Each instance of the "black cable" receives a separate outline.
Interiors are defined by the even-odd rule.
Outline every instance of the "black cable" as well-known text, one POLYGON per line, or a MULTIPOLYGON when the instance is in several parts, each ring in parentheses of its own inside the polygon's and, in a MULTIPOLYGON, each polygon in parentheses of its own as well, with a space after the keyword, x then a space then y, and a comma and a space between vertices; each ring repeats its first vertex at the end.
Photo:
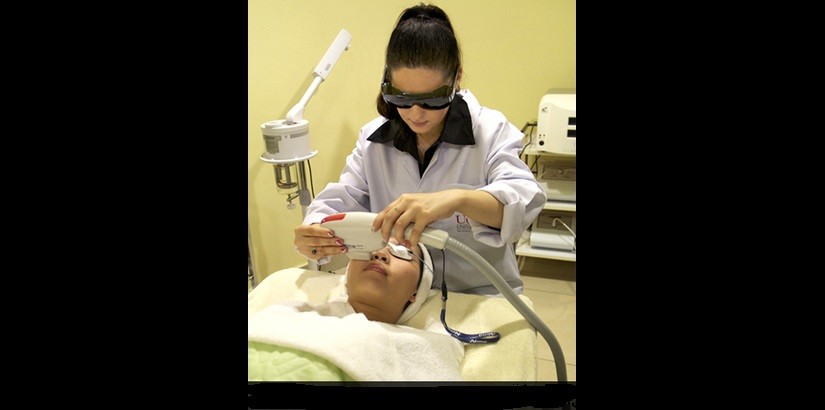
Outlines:
MULTIPOLYGON (((524 142, 521 150, 519 153, 519 157, 520 159, 523 155, 524 151, 528 145, 529 146, 532 142, 532 129, 530 129, 530 134, 526 134, 529 135, 526 145, 524 142)), ((537 122, 527 122, 520 131, 524 135, 526 130, 537 125, 537 122)))
POLYGON ((445 269, 445 262, 446 258, 445 254, 444 249, 440 249, 440 250, 442 254, 442 286, 444 285, 446 273, 445 269))
POLYGON ((528 126, 533 126, 537 125, 537 122, 527 122, 521 130, 522 134, 526 130, 528 126))

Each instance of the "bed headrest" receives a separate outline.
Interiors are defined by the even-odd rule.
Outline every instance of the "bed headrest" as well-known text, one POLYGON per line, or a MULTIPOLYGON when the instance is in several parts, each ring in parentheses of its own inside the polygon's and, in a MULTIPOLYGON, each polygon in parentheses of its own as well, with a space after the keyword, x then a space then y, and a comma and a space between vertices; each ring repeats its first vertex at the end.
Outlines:
POLYGON ((416 314, 427 299, 430 293, 430 289, 433 281, 432 260, 429 252, 423 243, 419 243, 424 261, 423 271, 421 281, 417 291, 415 301, 408 306, 403 312, 397 322, 398 324, 405 322, 410 319, 416 314))

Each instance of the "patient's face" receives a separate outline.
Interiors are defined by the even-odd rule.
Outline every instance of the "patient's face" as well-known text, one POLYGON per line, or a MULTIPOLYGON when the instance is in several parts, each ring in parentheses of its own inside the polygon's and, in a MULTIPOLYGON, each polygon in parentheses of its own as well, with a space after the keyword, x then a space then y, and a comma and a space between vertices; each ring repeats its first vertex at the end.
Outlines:
POLYGON ((358 311, 364 313, 370 320, 378 320, 390 323, 395 323, 403 311, 407 302, 414 302, 420 276, 421 252, 419 247, 412 251, 412 260, 405 260, 393 255, 388 247, 373 253, 369 261, 357 260, 351 260, 348 266, 346 287, 349 301, 358 311))

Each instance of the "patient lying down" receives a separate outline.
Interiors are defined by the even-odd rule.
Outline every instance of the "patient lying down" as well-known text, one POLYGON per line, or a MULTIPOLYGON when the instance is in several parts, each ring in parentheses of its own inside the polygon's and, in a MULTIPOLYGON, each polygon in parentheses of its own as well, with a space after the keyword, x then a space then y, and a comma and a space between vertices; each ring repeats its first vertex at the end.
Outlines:
MULTIPOLYGON (((306 302, 299 302, 271 305, 248 318, 248 341, 284 347, 309 353, 333 364, 354 380, 396 381, 405 380, 461 380, 459 368, 464 356, 464 346, 437 326, 428 331, 399 325, 414 317, 429 296, 433 278, 431 257, 422 243, 415 251, 391 243, 384 249, 374 252, 368 261, 351 260, 347 269, 345 288, 346 295, 326 303, 313 305, 306 302)), ((299 380, 305 376, 286 375, 283 379, 272 368, 260 370, 263 354, 255 343, 249 343, 249 380, 257 380, 261 374, 269 374, 265 380, 299 380)))
POLYGON ((347 268, 346 283, 346 296, 326 304, 312 305, 305 303, 291 304, 300 311, 315 310, 321 315, 342 317, 349 314, 360 313, 370 320, 388 323, 404 323, 416 314, 426 300, 433 280, 432 263, 429 253, 423 245, 414 250, 397 245, 393 238, 386 248, 372 253, 370 260, 351 260, 347 268))

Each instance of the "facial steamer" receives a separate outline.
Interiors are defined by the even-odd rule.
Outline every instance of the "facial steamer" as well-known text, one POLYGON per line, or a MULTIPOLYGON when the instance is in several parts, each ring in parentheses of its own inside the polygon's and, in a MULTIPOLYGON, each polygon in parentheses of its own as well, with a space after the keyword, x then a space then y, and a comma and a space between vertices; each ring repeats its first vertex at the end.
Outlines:
MULTIPOLYGON (((287 194, 288 209, 294 209, 293 199, 298 198, 305 216, 307 206, 311 203, 312 195, 307 187, 307 179, 311 183, 311 174, 308 179, 304 164, 319 152, 310 148, 309 120, 303 119, 303 112, 308 102, 320 85, 328 76, 343 53, 348 50, 352 35, 346 30, 342 28, 337 36, 313 71, 313 78, 312 82, 298 103, 289 110, 285 119, 269 121, 262 124, 261 129, 266 149, 260 156, 260 160, 273 165, 277 190, 278 194, 287 194)), ((252 251, 250 235, 249 253, 250 251, 249 274, 255 285, 251 259, 252 251)), ((317 263, 309 260, 310 269, 318 269, 317 263)))
MULTIPOLYGON (((450 251, 460 256, 480 271, 496 288, 542 336, 548 344, 553 355, 556 368, 558 382, 567 382, 566 366, 562 350, 557 340, 549 328, 517 295, 496 270, 493 266, 471 248, 454 239, 445 231, 428 227, 422 232, 420 240, 426 246, 450 251)), ((382 238, 380 231, 372 231, 372 222, 378 214, 366 212, 349 212, 328 216, 322 220, 321 226, 334 230, 335 235, 343 239, 348 249, 347 255, 350 259, 363 260, 370 260, 370 253, 385 248, 387 244, 382 238)), ((409 225, 405 231, 405 238, 409 239, 413 226, 409 225)))

